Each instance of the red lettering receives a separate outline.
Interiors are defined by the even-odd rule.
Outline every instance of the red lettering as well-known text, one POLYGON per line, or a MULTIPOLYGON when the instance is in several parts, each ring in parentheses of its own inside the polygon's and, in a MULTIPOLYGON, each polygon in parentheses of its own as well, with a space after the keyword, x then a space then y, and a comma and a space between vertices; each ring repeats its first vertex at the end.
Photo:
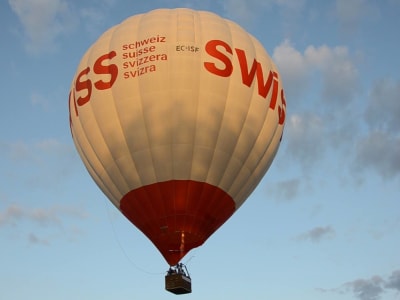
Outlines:
POLYGON ((278 110, 279 122, 280 125, 283 125, 285 121, 286 113, 286 102, 284 94, 284 90, 282 88, 281 93, 282 108, 281 106, 278 106, 278 110))
POLYGON ((69 94, 69 119, 71 134, 72 132, 72 125, 71 108, 71 103, 72 101, 75 109, 75 113, 77 117, 78 115, 78 113, 76 107, 75 99, 72 99, 72 92, 73 94, 72 89, 69 94))
POLYGON ((229 54, 233 54, 231 47, 226 43, 220 40, 211 40, 206 44, 205 49, 208 54, 213 57, 217 59, 224 64, 224 68, 221 69, 217 67, 215 63, 209 62, 204 62, 204 67, 210 72, 216 75, 223 77, 228 77, 232 74, 233 68, 232 62, 229 57, 217 49, 218 45, 219 46, 223 47, 229 54))
POLYGON ((237 54, 241 71, 242 77, 242 82, 249 87, 251 86, 255 76, 257 69, 262 67, 260 65, 254 58, 253 63, 250 72, 248 70, 248 66, 245 52, 241 49, 235 49, 235 50, 237 54))
POLYGON ((275 72, 273 72, 271 70, 270 75, 272 72, 273 81, 272 93, 270 103, 270 108, 273 110, 275 110, 278 94, 278 74, 275 72))
POLYGON ((76 101, 79 106, 81 106, 87 103, 90 99, 92 91, 92 84, 90 79, 86 79, 85 81, 81 81, 82 77, 88 74, 90 70, 89 66, 87 68, 80 72, 76 79, 75 86, 76 91, 78 92, 82 91, 87 90, 87 95, 84 97, 79 97, 76 101))
MULTIPOLYGON (((267 80, 264 82, 264 72, 261 63, 254 58, 249 68, 245 50, 235 48, 235 50, 238 60, 243 84, 249 87, 251 87, 256 77, 257 80, 258 94, 265 99, 271 91, 271 96, 269 104, 269 108, 275 110, 278 99, 279 91, 279 84, 278 73, 274 71, 269 71, 267 80)), ((209 72, 222 77, 230 77, 233 71, 233 65, 231 59, 227 54, 233 54, 232 48, 226 43, 220 40, 211 40, 206 44, 205 49, 208 54, 220 61, 223 65, 223 67, 217 67, 215 63, 211 62, 205 62, 204 66, 209 72), (225 49, 226 53, 218 49, 219 46, 225 49)), ((279 124, 284 124, 286 115, 286 102, 283 89, 281 91, 281 105, 278 105, 277 111, 279 124)))
POLYGON ((270 71, 269 75, 266 82, 264 84, 264 78, 262 65, 254 58, 250 71, 249 70, 245 51, 241 49, 235 49, 238 59, 240 67, 242 78, 242 83, 249 87, 251 86, 253 82, 256 74, 257 79, 258 89, 258 94, 263 97, 266 98, 270 90, 272 84, 272 93, 270 105, 271 109, 275 109, 276 102, 278 93, 278 83, 277 79, 278 73, 270 71))
POLYGON ((94 73, 99 74, 97 75, 108 74, 110 75, 110 80, 107 82, 101 80, 97 81, 94 83, 95 87, 99 90, 103 90, 111 88, 117 78, 118 72, 118 67, 114 64, 107 65, 103 65, 103 61, 108 60, 110 60, 117 55, 115 51, 112 51, 107 54, 105 54, 99 57, 95 62, 93 68, 94 73))
MULTIPOLYGON (((75 94, 73 90, 71 89, 70 93, 69 94, 69 107, 71 106, 71 102, 73 103, 74 107, 75 115, 78 116, 78 112, 76 103, 75 98, 75 94)), ((69 111, 71 112, 71 110, 69 111)), ((69 114, 71 115, 71 113, 69 114)))

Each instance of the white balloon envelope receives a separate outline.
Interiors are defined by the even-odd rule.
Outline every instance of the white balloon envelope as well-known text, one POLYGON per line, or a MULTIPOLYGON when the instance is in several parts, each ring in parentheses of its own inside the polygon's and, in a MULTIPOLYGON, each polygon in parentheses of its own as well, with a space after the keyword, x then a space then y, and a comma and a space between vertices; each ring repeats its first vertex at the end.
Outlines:
POLYGON ((270 166, 280 144, 285 120, 286 106, 281 79, 274 63, 258 41, 235 23, 208 12, 185 9, 159 9, 144 14, 132 16, 104 33, 90 48, 82 58, 72 82, 69 98, 70 124, 73 139, 80 156, 92 178, 117 208, 152 241, 170 265, 176 265, 187 252, 205 242, 241 205, 258 184, 270 166))

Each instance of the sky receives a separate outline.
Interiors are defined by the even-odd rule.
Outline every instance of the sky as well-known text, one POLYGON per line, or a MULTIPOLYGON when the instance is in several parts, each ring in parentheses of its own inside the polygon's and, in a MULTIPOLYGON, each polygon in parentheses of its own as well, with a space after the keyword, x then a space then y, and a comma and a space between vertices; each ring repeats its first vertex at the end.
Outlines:
POLYGON ((0 112, 0 299, 18 300, 77 299, 94 300, 117 299, 171 299, 178 297, 164 290, 164 276, 168 266, 155 247, 111 205, 89 176, 74 147, 68 121, 68 94, 71 82, 81 57, 87 49, 105 30, 130 16, 158 8, 186 7, 210 11, 236 22, 259 39, 278 66, 286 93, 287 115, 283 141, 273 164, 257 188, 242 207, 201 247, 193 250, 184 259, 192 278, 193 293, 182 296, 186 299, 361 300, 400 300, 400 65, 399 52, 400 0, 245 0, 185 0, 128 1, 106 0, 8 0, 0 2, 0 59, 1 73, 0 88, 2 108, 0 112))

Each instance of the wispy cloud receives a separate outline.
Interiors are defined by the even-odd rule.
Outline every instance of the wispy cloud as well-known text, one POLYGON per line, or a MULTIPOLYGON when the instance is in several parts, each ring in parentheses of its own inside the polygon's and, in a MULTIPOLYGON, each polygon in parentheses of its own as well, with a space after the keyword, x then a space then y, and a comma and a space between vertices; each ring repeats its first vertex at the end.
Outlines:
POLYGON ((304 0, 249 0, 245 1, 237 0, 223 0, 222 3, 222 7, 225 15, 229 18, 233 19, 241 24, 250 24, 254 22, 259 16, 265 14, 269 10, 274 7, 280 10, 285 18, 283 22, 287 22, 292 19, 304 8, 306 1, 304 0))
POLYGON ((81 209, 75 207, 61 206, 42 207, 32 208, 25 207, 19 204, 11 204, 0 212, 0 226, 7 226, 5 225, 17 226, 22 222, 29 222, 36 225, 45 226, 55 226, 53 225, 62 226, 63 224, 63 219, 71 217, 78 219, 84 219, 87 217, 87 213, 81 209))
POLYGON ((0 143, 0 153, 5 159, 4 172, 0 173, 0 179, 6 175, 8 179, 12 178, 21 185, 22 183, 31 187, 45 187, 48 189, 57 186, 61 183, 64 177, 73 173, 75 167, 79 162, 77 155, 72 144, 66 144, 53 138, 34 141, 21 141, 4 142, 0 143), (24 172, 17 173, 13 170, 18 170, 19 167, 24 167, 24 172))
POLYGON ((392 272, 392 273, 386 281, 385 283, 385 287, 389 289, 393 289, 400 293, 400 269, 392 272))
POLYGON ((364 117, 369 127, 375 130, 382 130, 397 134, 400 130, 400 80, 396 81, 386 78, 375 82, 373 87, 369 96, 367 108, 364 117))
POLYGON ((8 0, 9 4, 14 13, 18 16, 22 26, 22 32, 23 36, 26 40, 26 48, 28 52, 33 53, 53 51, 55 47, 55 40, 59 37, 71 31, 77 23, 74 14, 72 13, 67 1, 63 0, 33 0, 29 1, 19 0, 8 0))
POLYGON ((38 106, 42 108, 43 110, 47 111, 49 108, 51 102, 48 98, 41 94, 36 92, 32 92, 30 98, 31 104, 34 106, 38 106))
POLYGON ((335 231, 331 226, 327 226, 323 227, 318 226, 298 236, 297 239, 301 241, 310 241, 316 243, 321 241, 325 239, 329 239, 333 237, 335 235, 335 231))
POLYGON ((23 236, 29 244, 49 246, 53 240, 60 238, 73 240, 82 235, 82 231, 76 228, 76 224, 78 220, 82 221, 88 217, 87 213, 80 207, 55 205, 46 207, 30 207, 17 202, 0 209, 0 230, 11 230, 10 235, 14 238, 23 236), (71 229, 71 219, 75 225, 71 229))
POLYGON ((362 171, 368 169, 372 169, 386 179, 393 177, 400 174, 400 117, 400 82, 389 79, 383 79, 376 82, 372 88, 368 98, 367 107, 364 114, 364 120, 369 130, 368 132, 361 136, 355 145, 355 155, 354 166, 356 170, 362 171))
POLYGON ((28 1, 22 0, 7 0, 12 10, 17 16, 21 25, 21 28, 19 33, 22 37, 27 52, 33 54, 47 53, 57 50, 58 44, 58 40, 65 36, 78 31, 79 27, 91 33, 99 34, 106 29, 104 25, 109 8, 116 4, 114 0, 100 0, 96 2, 96 8, 83 6, 78 9, 73 2, 64 0, 32 0, 28 1))
POLYGON ((285 137, 287 140, 287 146, 286 150, 287 154, 303 167, 304 171, 305 170, 319 162, 324 154, 326 146, 325 137, 326 139, 326 130, 325 126, 327 126, 322 118, 315 114, 311 113, 304 113, 302 114, 293 114, 287 119, 285 137))
POLYGON ((379 11, 378 7, 374 6, 371 1, 363 0, 336 0, 336 5, 335 9, 336 15, 340 23, 343 30, 346 34, 350 33, 354 33, 358 29, 361 22, 367 18, 370 20, 373 19, 377 20, 379 17, 379 11))
POLYGON ((364 278, 359 278, 345 283, 341 286, 337 288, 328 289, 318 288, 317 290, 321 292, 328 293, 326 292, 342 294, 351 293, 358 299, 361 300, 380 300, 383 294, 389 291, 393 291, 396 293, 400 293, 400 270, 394 270, 391 275, 386 278, 381 276, 376 275, 366 279, 364 278))
POLYGON ((300 191, 301 185, 301 180, 298 178, 293 178, 291 179, 283 180, 278 182, 272 183, 268 186, 268 194, 273 193, 275 199, 279 200, 280 201, 290 201, 296 198, 298 195, 300 191))
POLYGON ((73 145, 69 144, 65 144, 58 140, 53 138, 44 139, 35 141, 25 141, 21 140, 9 142, 2 142, 0 150, 3 155, 16 163, 24 162, 24 163, 28 162, 34 164, 44 164, 49 163, 50 165, 55 162, 50 160, 54 158, 61 160, 72 160, 75 155, 73 145))
POLYGON ((344 285, 344 288, 351 291, 358 299, 363 300, 378 300, 383 292, 384 291, 383 286, 384 280, 379 276, 375 276, 369 279, 359 279, 349 282, 344 285))
POLYGON ((379 131, 374 131, 356 142, 356 149, 354 165, 355 171, 374 170, 385 179, 390 179, 400 174, 400 137, 395 137, 387 132, 379 131))

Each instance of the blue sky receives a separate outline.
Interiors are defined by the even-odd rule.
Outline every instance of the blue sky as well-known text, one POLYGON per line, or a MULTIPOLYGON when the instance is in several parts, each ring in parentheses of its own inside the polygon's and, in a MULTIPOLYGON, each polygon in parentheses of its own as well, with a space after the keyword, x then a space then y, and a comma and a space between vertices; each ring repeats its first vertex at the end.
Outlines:
POLYGON ((211 11, 235 21, 258 38, 278 65, 286 89, 287 117, 283 142, 274 163, 256 190, 236 214, 201 247, 188 254, 185 259, 193 280, 193 293, 182 297, 189 299, 226 299, 389 300, 400 299, 400 88, 399 29, 400 1, 337 0, 333 1, 289 0, 118 1, 114 0, 78 1, 54 0, 9 0, 0 2, 1 75, 0 162, 0 299, 58 299, 171 299, 177 296, 164 291, 164 275, 168 266, 152 244, 111 205, 90 178, 76 152, 70 135, 67 106, 70 83, 80 59, 86 50, 106 29, 132 15, 163 7, 186 7, 211 11))

